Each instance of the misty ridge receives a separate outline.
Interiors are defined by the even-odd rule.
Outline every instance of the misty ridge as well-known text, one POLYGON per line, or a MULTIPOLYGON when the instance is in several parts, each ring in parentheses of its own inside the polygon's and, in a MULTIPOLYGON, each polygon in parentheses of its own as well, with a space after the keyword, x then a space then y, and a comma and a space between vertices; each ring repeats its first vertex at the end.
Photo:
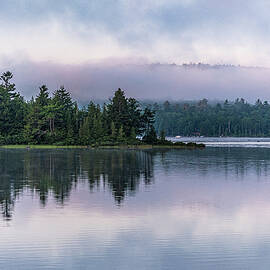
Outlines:
POLYGON ((239 98, 243 98, 251 103, 255 103, 258 98, 262 100, 270 100, 270 69, 259 67, 246 67, 220 64, 212 65, 200 63, 196 64, 194 63, 178 65, 174 64, 146 63, 140 60, 132 61, 111 59, 102 62, 78 64, 76 65, 56 64, 51 62, 39 62, 23 61, 20 63, 14 63, 2 61, 1 70, 10 70, 14 75, 17 88, 28 100, 34 95, 40 85, 46 84, 51 92, 63 85, 70 91, 73 98, 77 100, 79 104, 86 105, 90 99, 103 102, 105 97, 112 97, 115 90, 119 88, 123 89, 127 95, 142 101, 148 100, 151 101, 185 101, 200 100, 204 98, 210 101, 223 101, 227 99, 233 101, 239 98))

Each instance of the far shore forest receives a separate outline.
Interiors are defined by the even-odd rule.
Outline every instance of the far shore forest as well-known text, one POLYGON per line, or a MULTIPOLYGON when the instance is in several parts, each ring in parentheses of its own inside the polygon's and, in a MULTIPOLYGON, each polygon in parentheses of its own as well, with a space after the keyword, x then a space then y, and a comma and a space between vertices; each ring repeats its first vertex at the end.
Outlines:
POLYGON ((231 137, 270 137, 270 104, 266 101, 257 100, 255 104, 250 104, 242 98, 237 98, 234 102, 226 100, 223 102, 213 104, 209 104, 208 100, 204 99, 197 102, 191 102, 187 103, 183 102, 179 103, 166 101, 162 104, 153 104, 152 109, 156 112, 155 119, 155 129, 158 133, 164 131, 167 136, 178 136, 176 135, 186 136, 231 137))
POLYGON ((7 70, 0 77, 0 145, 28 144, 41 145, 97 145, 150 144, 171 144, 164 138, 167 136, 270 136, 270 106, 267 101, 263 102, 259 100, 254 105, 246 103, 244 99, 238 99, 234 102, 227 101, 213 105, 208 104, 208 100, 204 99, 196 103, 171 103, 167 101, 163 104, 140 104, 135 98, 127 98, 122 90, 118 89, 108 103, 101 106, 92 102, 83 107, 79 107, 77 102, 73 101, 69 92, 62 86, 51 94, 45 84, 41 86, 36 96, 27 102, 16 89, 15 85, 12 81, 13 74, 7 70))

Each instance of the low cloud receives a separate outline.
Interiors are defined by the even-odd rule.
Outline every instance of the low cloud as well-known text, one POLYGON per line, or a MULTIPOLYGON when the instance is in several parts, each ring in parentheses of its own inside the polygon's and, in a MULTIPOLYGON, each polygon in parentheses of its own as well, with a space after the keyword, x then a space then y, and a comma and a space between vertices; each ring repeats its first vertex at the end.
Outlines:
POLYGON ((238 97, 242 97, 253 103, 258 98, 265 100, 270 100, 270 69, 260 68, 250 68, 230 66, 187 66, 154 64, 150 64, 135 60, 120 61, 115 59, 105 61, 75 65, 55 64, 48 62, 37 63, 28 61, 14 64, 8 63, 1 65, 2 71, 11 70, 14 74, 14 80, 19 91, 28 99, 37 94, 39 86, 46 83, 51 91, 56 90, 59 86, 64 85, 67 89, 71 91, 73 98, 84 104, 91 99, 106 99, 112 96, 114 91, 119 88, 125 90, 127 95, 140 99, 162 100, 166 99, 173 100, 195 100, 206 98, 212 100, 217 99, 221 100, 226 99, 234 100, 238 97))

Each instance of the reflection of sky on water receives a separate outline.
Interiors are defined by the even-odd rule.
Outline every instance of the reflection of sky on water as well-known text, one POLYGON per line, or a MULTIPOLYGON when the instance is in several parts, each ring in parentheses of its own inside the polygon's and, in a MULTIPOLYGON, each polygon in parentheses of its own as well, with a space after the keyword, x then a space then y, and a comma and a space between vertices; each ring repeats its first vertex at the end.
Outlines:
POLYGON ((198 137, 182 137, 176 136, 178 137, 168 137, 168 139, 174 142, 181 141, 186 143, 187 142, 194 142, 203 143, 207 146, 210 147, 233 147, 258 148, 258 147, 265 148, 270 148, 270 138, 264 137, 257 137, 259 138, 253 137, 248 138, 246 137, 206 137, 202 136, 198 137))
POLYGON ((33 193, 29 190, 23 192, 16 202, 12 220, 6 221, 2 220, 0 224, 0 269, 8 263, 11 269, 36 269, 44 267, 54 269, 255 269, 268 269, 270 262, 269 256, 270 250, 270 183, 267 169, 270 163, 270 151, 259 149, 254 151, 236 150, 207 149, 203 151, 174 151, 149 153, 153 160, 153 185, 140 185, 136 194, 127 197, 120 206, 114 203, 112 192, 100 185, 99 189, 89 193, 89 186, 87 182, 78 182, 63 205, 55 204, 55 198, 51 192, 45 207, 40 203, 38 194, 33 193))

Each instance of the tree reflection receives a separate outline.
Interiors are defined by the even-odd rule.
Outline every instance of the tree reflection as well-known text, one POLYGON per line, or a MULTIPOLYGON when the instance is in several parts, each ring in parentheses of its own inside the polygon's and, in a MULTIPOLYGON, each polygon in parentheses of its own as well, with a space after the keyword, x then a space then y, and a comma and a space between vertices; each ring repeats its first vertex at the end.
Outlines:
POLYGON ((89 182, 90 190, 92 190, 100 185, 101 181, 111 190, 116 201, 119 203, 123 200, 127 193, 134 194, 142 180, 146 184, 150 184, 153 174, 153 153, 142 151, 97 151, 89 153, 85 151, 81 155, 81 169, 84 176, 89 182))
POLYGON ((134 194, 142 181, 146 185, 151 184, 153 177, 153 153, 145 151, 98 150, 11 150, 0 150, 0 202, 2 213, 5 219, 11 219, 15 203, 19 195, 28 190, 38 195, 42 205, 45 206, 50 195, 54 197, 57 203, 62 204, 68 199, 73 188, 76 188, 78 181, 88 181, 90 190, 93 191, 102 184, 104 188, 110 189, 117 203, 121 204, 125 197, 134 194))
POLYGON ((2 214, 5 219, 11 219, 16 202, 23 193, 28 192, 39 197, 41 205, 45 206, 49 198, 53 196, 57 204, 64 204, 68 199, 72 191, 81 181, 89 184, 89 191, 94 192, 102 188, 112 194, 117 204, 121 204, 126 197, 134 195, 141 184, 150 185, 154 180, 154 166, 156 169, 155 176, 159 175, 161 170, 163 174, 172 173, 176 175, 196 174, 206 176, 215 173, 218 182, 218 175, 223 174, 227 180, 231 175, 235 179, 244 181, 247 175, 256 175, 258 179, 269 175, 270 167, 270 149, 248 148, 209 148, 202 150, 151 150, 147 151, 119 150, 89 150, 85 149, 63 150, 0 150, 0 205, 2 214))

